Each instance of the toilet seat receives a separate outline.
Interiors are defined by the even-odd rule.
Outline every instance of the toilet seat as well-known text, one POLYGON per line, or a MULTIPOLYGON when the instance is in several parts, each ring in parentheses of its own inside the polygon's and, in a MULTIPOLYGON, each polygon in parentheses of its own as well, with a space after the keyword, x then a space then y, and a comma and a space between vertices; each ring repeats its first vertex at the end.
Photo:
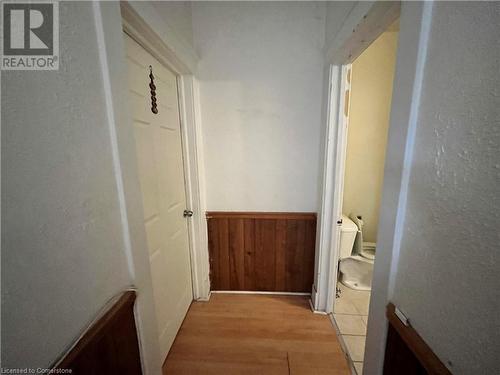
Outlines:
POLYGON ((342 259, 339 266, 340 274, 340 282, 351 289, 368 291, 371 290, 371 286, 373 273, 373 261, 357 255, 355 255, 350 257, 342 259))

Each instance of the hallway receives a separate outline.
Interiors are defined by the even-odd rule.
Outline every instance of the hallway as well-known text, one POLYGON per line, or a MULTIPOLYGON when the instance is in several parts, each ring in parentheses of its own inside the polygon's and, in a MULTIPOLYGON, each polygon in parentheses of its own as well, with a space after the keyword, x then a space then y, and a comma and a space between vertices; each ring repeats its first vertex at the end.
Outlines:
POLYGON ((102 0, 86 1, 2 1, 2 46, 0 53, 1 208, 0 213, 0 374, 49 373, 109 375, 355 374, 359 375, 422 374, 500 374, 499 286, 500 273, 500 1, 158 1, 102 0))
POLYGON ((193 302, 171 349, 163 368, 163 374, 222 374, 226 375, 241 374, 326 374, 337 375, 350 373, 343 353, 328 316, 313 314, 310 309, 307 296, 285 296, 230 294, 212 294, 209 302, 193 302))

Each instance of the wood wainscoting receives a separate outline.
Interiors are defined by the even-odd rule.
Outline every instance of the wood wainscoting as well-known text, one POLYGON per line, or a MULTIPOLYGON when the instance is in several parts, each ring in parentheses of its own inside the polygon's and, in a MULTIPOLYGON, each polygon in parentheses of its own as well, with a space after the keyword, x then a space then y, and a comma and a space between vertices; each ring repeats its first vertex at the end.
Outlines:
POLYGON ((54 373, 67 373, 63 371, 71 370, 72 375, 98 375, 107 374, 138 375, 142 374, 138 339, 134 315, 134 304, 136 297, 136 291, 128 290, 123 293, 97 321, 93 323, 73 347, 58 363, 53 369, 54 373))
POLYGON ((316 229, 316 213, 274 213, 252 212, 207 212, 211 289, 215 291, 257 291, 280 292, 310 292, 313 282, 316 229))
POLYGON ((410 324, 405 325, 398 317, 396 313, 396 307, 392 302, 387 305, 386 315, 389 321, 383 375, 398 375, 402 374, 409 375, 453 375, 450 371, 410 324))

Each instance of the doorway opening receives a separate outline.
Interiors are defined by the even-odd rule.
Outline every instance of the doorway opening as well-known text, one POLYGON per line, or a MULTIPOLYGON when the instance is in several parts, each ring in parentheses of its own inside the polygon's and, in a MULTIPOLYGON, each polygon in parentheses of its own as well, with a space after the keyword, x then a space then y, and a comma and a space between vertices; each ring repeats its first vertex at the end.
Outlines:
POLYGON ((399 26, 399 21, 397 20, 384 32, 358 57, 351 63, 342 67, 341 90, 344 104, 339 110, 339 136, 337 142, 337 150, 338 170, 335 189, 336 200, 339 204, 339 215, 341 219, 337 221, 335 230, 340 234, 335 244, 333 264, 337 266, 334 279, 337 287, 330 289, 336 294, 330 297, 333 303, 333 319, 352 365, 358 374, 362 373, 363 361, 374 263, 376 258, 378 221, 384 174, 384 166, 395 68, 399 26))

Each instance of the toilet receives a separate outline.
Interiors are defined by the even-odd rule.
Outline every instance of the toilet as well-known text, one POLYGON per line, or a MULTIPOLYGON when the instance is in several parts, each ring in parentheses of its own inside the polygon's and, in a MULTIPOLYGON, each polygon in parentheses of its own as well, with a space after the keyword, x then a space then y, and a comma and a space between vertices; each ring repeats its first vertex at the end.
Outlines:
POLYGON ((352 289, 370 291, 373 273, 373 267, 375 255, 376 243, 363 242, 362 237, 362 229, 363 223, 361 218, 353 216, 354 221, 346 215, 342 215, 342 220, 340 242, 340 252, 339 279, 342 284, 352 289))

